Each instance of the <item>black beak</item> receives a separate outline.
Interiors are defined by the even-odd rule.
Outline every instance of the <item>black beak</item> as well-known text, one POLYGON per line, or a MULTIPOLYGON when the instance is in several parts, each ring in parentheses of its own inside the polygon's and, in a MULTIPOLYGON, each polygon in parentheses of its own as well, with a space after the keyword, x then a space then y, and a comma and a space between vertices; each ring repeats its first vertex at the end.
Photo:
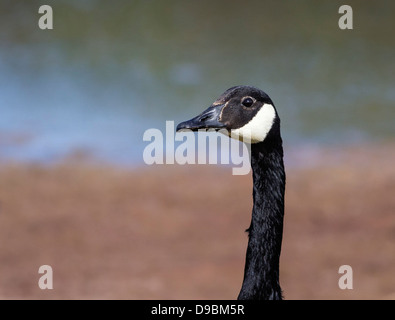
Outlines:
POLYGON ((187 130, 196 131, 200 129, 211 129, 209 128, 218 129, 225 128, 225 124, 221 123, 219 120, 220 115, 224 105, 214 105, 216 106, 211 106, 206 110, 199 115, 187 121, 182 122, 177 125, 176 131, 180 131, 187 130))

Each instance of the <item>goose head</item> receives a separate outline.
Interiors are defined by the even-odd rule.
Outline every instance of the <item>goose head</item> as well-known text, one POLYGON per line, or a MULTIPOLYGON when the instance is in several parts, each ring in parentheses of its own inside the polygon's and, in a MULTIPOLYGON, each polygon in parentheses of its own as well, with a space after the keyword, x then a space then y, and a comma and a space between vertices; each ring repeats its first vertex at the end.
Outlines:
POLYGON ((279 118, 273 103, 269 96, 264 92, 257 88, 249 86, 235 86, 225 91, 218 99, 214 101, 210 107, 197 116, 187 121, 181 122, 177 127, 177 131, 197 131, 203 129, 214 129, 227 132, 227 134, 233 138, 241 140, 245 142, 256 143, 263 142, 272 131, 276 131, 275 128, 279 128, 279 118))

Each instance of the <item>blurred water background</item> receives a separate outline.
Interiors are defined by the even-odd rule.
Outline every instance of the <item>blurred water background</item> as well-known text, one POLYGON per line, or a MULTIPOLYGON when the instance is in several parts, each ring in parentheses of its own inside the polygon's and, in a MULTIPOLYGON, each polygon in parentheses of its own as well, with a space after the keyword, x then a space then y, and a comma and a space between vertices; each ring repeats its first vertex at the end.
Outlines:
POLYGON ((129 166, 142 165, 144 148, 143 133, 150 128, 165 129, 165 120, 182 121, 198 114, 228 87, 241 84, 254 85, 266 91, 274 101, 282 120, 282 132, 286 148, 292 149, 357 144, 391 140, 395 135, 395 1, 347 1, 353 8, 354 30, 340 30, 338 26, 340 1, 182 1, 178 0, 152 1, 57 0, 44 2, 54 9, 54 30, 40 30, 38 25, 40 1, 0 1, 0 158, 27 162, 51 163, 73 154, 86 154, 96 159, 129 166))

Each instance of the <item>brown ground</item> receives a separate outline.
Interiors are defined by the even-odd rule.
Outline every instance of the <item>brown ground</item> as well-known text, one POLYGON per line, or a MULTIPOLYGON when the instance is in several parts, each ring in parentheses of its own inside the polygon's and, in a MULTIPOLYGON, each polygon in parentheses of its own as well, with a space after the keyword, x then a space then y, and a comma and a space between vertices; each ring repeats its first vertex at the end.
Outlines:
MULTIPOLYGON (((68 162, 51 168, 4 163, 0 166, 0 299, 233 299, 237 296, 242 280, 247 237, 244 231, 249 225, 251 210, 251 176, 231 176, 231 169, 214 166, 161 166, 130 170, 68 162), (51 265, 54 273, 54 290, 40 290, 37 284, 39 278, 38 269, 40 265, 51 265)), ((388 146, 357 148, 350 150, 327 150, 310 169, 287 168, 286 213, 280 276, 285 299, 395 299, 395 147, 388 146), (353 268, 353 290, 340 290, 338 268, 345 263, 353 268)))

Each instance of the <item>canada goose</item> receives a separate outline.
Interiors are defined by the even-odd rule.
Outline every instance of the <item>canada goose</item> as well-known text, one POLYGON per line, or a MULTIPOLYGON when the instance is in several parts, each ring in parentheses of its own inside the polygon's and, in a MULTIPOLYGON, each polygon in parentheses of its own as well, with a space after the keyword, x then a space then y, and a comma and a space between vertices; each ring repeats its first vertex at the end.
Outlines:
POLYGON ((200 129, 226 129, 233 132, 231 136, 239 139, 248 138, 251 142, 251 162, 253 182, 253 204, 251 224, 247 230, 249 235, 248 245, 246 255, 244 278, 238 299, 263 299, 282 300, 282 292, 279 282, 279 261, 281 249, 283 229, 285 182, 285 173, 283 161, 283 151, 279 117, 272 101, 266 93, 259 89, 249 86, 236 86, 227 90, 204 112, 190 120, 178 124, 177 131, 189 130, 196 131, 200 129))

